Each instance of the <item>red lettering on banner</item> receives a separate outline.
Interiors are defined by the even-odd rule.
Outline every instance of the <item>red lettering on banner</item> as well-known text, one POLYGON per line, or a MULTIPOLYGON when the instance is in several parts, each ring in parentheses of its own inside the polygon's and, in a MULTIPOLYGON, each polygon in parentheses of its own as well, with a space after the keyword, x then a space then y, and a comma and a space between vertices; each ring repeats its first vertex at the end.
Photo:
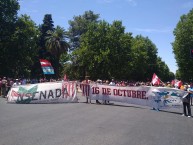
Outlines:
POLYGON ((96 87, 95 89, 95 93, 98 94, 99 94, 99 87, 96 87))
POLYGON ((111 95, 110 91, 112 90, 109 88, 102 88, 102 94, 105 95, 111 95))
POLYGON ((125 96, 126 98, 126 90, 122 90, 124 98, 125 96))
POLYGON ((111 89, 109 88, 107 88, 107 95, 111 95, 110 91, 111 93, 111 89))
POLYGON ((129 97, 133 96, 131 94, 131 90, 127 90, 127 96, 129 97))
POLYGON ((95 94, 95 87, 92 87, 92 94, 95 94))
POLYGON ((92 94, 99 94, 99 87, 93 87, 92 90, 92 94))
POLYGON ((113 89, 113 95, 115 95, 116 97, 117 93, 117 89, 113 89))
POLYGON ((131 90, 127 90, 113 89, 113 95, 116 96, 120 96, 129 97, 143 99, 147 99, 149 98, 145 97, 146 95, 146 91, 139 91, 131 90))
POLYGON ((137 91, 137 98, 143 99, 142 98, 141 91, 137 91))
MULTIPOLYGON (((148 97, 146 97, 146 91, 143 91, 129 90, 113 89, 112 92, 114 94, 111 94, 111 88, 102 88, 102 95, 111 95, 118 96, 129 97, 141 99, 148 99, 148 97)), ((93 94, 99 94, 99 87, 94 87, 96 88, 92 88, 93 94)))
POLYGON ((149 98, 144 96, 146 96, 146 91, 142 91, 142 99, 147 99, 149 98))
POLYGON ((118 95, 121 96, 122 96, 121 91, 122 90, 118 89, 118 95))
POLYGON ((123 96, 126 97, 126 91, 128 90, 122 90, 118 89, 118 94, 119 96, 123 96))
POLYGON ((102 88, 102 94, 105 95, 106 95, 106 88, 102 88))
POLYGON ((136 95, 136 91, 133 91, 132 89, 132 98, 136 98, 137 96, 136 95))

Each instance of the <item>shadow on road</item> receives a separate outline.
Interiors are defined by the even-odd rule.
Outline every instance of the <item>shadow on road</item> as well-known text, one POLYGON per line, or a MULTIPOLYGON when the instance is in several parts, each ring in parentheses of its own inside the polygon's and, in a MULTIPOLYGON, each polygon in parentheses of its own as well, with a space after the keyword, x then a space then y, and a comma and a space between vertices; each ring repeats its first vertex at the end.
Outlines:
POLYGON ((137 106, 128 105, 120 104, 113 104, 115 103, 103 104, 104 103, 98 104, 93 102, 89 103, 83 102, 78 102, 80 103, 89 104, 96 105, 100 105, 98 106, 103 105, 105 105, 117 107, 121 107, 132 108, 144 109, 148 109, 143 107, 137 106))
POLYGON ((160 110, 160 112, 164 112, 168 113, 181 115, 183 113, 179 112, 176 112, 168 110, 160 110))

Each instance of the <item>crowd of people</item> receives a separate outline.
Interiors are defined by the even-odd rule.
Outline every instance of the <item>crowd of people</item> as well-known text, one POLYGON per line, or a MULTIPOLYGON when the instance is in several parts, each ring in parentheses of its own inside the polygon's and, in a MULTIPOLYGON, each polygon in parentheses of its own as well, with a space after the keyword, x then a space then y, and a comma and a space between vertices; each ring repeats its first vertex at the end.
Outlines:
MULTIPOLYGON (((191 116, 191 109, 193 94, 193 84, 191 83, 180 83, 180 86, 179 83, 177 84, 169 82, 165 83, 161 82, 159 85, 155 85, 153 86, 162 87, 166 87, 175 88, 189 92, 188 93, 188 94, 182 98, 183 112, 182 116, 192 117, 191 116)), ((152 83, 150 82, 138 82, 120 81, 115 81, 113 78, 109 83, 109 80, 102 80, 98 79, 97 81, 92 81, 87 78, 81 83, 95 84, 106 85, 115 86, 119 86, 123 87, 128 86, 152 86, 152 83)), ((109 104, 110 102, 105 101, 104 104, 109 104)), ((101 104, 97 99, 96 102, 97 104, 101 104)), ((88 98, 86 96, 87 101, 85 102, 88 103, 88 98)))
POLYGON ((109 80, 111 81, 107 80, 104 80, 98 79, 95 81, 90 80, 86 78, 86 79, 82 81, 82 83, 86 83, 85 82, 87 79, 87 83, 95 84, 94 83, 105 85, 121 86, 125 87, 126 86, 151 86, 162 87, 177 88, 183 90, 187 90, 190 86, 191 83, 182 83, 180 84, 181 85, 177 84, 170 82, 161 82, 158 84, 154 84, 153 86, 152 82, 148 81, 149 82, 145 82, 141 81, 143 82, 137 81, 138 82, 134 81, 120 81, 113 79, 109 80))
MULTIPOLYGON (((89 78, 84 78, 86 79, 80 82, 85 83, 94 83, 106 85, 117 86, 124 86, 122 87, 129 86, 151 86, 164 87, 177 88, 183 90, 188 90, 186 89, 190 88, 190 84, 186 83, 180 85, 171 84, 173 83, 169 82, 164 83, 162 82, 158 85, 151 85, 153 84, 149 81, 150 82, 144 82, 126 81, 119 81, 114 79, 108 80, 104 80, 98 79, 95 81, 89 80, 89 78)), ((16 79, 4 77, 2 78, 0 78, 0 96, 2 95, 4 98, 7 91, 8 92, 12 86, 15 86, 29 84, 33 84, 47 82, 51 82, 60 81, 64 80, 62 78, 57 80, 55 79, 49 79, 49 80, 44 77, 44 78, 37 79, 33 79, 17 78, 16 79)))
POLYGON ((0 96, 4 97, 5 98, 11 87, 22 85, 31 84, 33 84, 47 82, 61 81, 61 78, 60 80, 50 79, 49 80, 45 78, 40 78, 39 80, 37 79, 29 79, 21 78, 17 79, 19 78, 14 79, 12 78, 3 77, 1 78, 0 79, 0 96))
MULTIPOLYGON (((7 94, 11 87, 18 86, 18 85, 33 84, 39 83, 48 82, 62 81, 62 79, 58 79, 58 80, 53 79, 47 80, 46 78, 36 79, 15 79, 3 77, 4 78, 0 78, 0 96, 4 97, 5 98, 7 94)), ((193 84, 191 83, 181 83, 179 87, 179 85, 171 84, 173 83, 169 82, 164 83, 162 82, 158 85, 153 85, 159 87, 164 87, 177 88, 189 92, 188 95, 183 98, 182 97, 183 109, 183 116, 187 116, 190 117, 191 115, 191 109, 193 94, 193 84)), ((84 80, 79 83, 96 84, 106 85, 115 86, 119 86, 123 87, 130 86, 153 86, 151 82, 143 82, 125 81, 119 81, 112 79, 110 80, 112 81, 106 80, 102 80, 98 79, 95 81, 91 81, 87 76, 84 80)), ((97 99, 96 102, 97 104, 101 104, 97 99)), ((103 102, 106 104, 110 103, 109 101, 107 102, 103 102)), ((86 101, 88 104, 88 97, 86 101)))

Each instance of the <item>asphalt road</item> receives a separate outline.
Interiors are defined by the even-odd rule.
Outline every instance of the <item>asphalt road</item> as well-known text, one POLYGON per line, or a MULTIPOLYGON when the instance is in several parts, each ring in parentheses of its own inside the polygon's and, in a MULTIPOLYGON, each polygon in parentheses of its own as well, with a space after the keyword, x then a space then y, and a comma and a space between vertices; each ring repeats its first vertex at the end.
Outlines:
POLYGON ((88 104, 84 103, 84 98, 80 97, 80 103, 56 104, 7 104, 4 98, 0 98, 0 145, 193 145, 193 118, 181 117, 181 110, 159 111, 161 112, 154 111, 147 107, 132 105, 120 104, 116 103, 113 105, 96 105, 93 100, 93 104, 88 104))

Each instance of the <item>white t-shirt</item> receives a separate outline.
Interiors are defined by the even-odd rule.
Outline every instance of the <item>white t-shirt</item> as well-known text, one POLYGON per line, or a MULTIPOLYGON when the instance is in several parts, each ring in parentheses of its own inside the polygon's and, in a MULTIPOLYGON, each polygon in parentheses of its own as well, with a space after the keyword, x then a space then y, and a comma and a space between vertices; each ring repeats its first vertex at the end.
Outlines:
POLYGON ((15 82, 15 84, 14 82, 12 86, 18 86, 22 84, 19 82, 15 82))
POLYGON ((116 85, 115 82, 110 82, 109 85, 114 86, 116 85))

